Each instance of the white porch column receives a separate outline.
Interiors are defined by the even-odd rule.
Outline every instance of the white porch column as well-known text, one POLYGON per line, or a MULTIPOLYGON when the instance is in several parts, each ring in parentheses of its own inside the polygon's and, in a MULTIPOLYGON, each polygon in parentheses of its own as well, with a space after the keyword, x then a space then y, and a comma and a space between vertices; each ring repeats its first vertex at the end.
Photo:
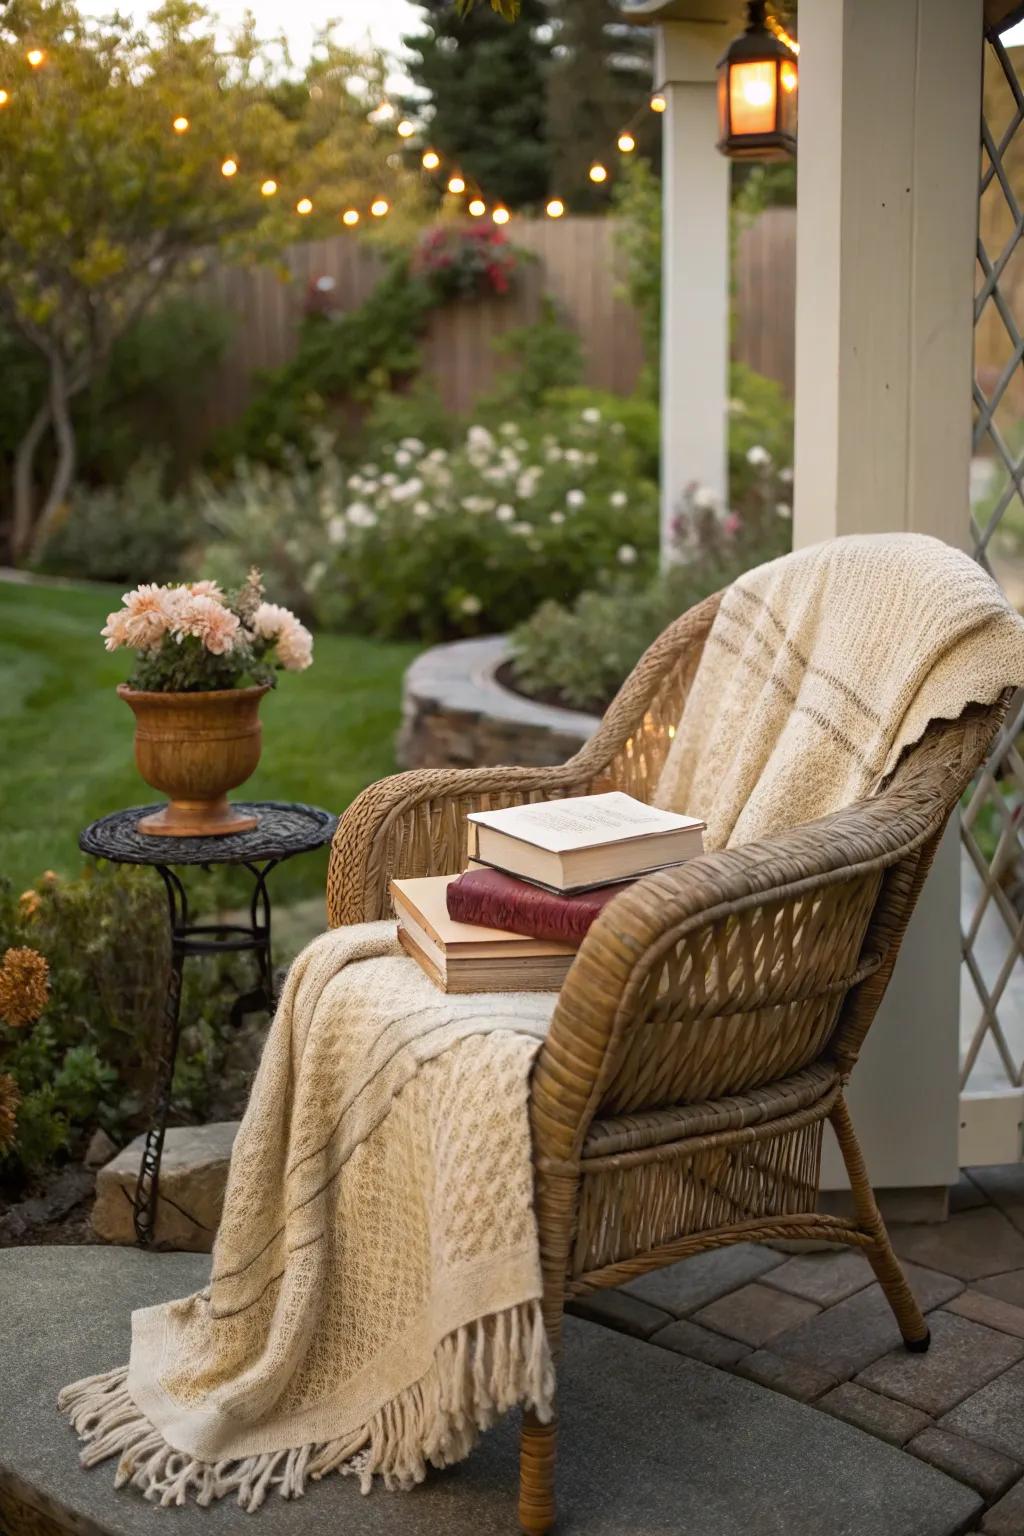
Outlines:
POLYGON ((729 162, 717 152, 716 63, 730 38, 722 24, 672 21, 659 25, 655 66, 656 88, 667 100, 663 129, 663 249, 661 391, 661 545, 663 562, 669 554, 672 520, 691 481, 711 488, 724 507, 728 495, 726 453, 729 328, 729 162))
MULTIPOLYGON (((963 546, 967 539, 971 411, 970 390, 982 52, 982 0, 809 0, 800 7, 800 144, 798 164, 795 470, 794 539, 798 546, 845 533, 902 530, 926 532, 963 546)), ((894 978, 852 1084, 851 1107, 862 1132, 871 1176, 878 1187, 938 1186, 956 1177, 958 1114, 958 848, 948 835, 911 925, 894 978)), ((826 1185, 844 1182, 833 1148, 826 1147, 826 1185)))

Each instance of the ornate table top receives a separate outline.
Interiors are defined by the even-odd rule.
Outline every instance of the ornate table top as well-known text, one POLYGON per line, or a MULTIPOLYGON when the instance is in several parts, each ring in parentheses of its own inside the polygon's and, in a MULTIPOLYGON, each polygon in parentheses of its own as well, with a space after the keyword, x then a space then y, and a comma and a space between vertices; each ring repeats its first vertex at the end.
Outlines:
POLYGON ((278 861, 319 847, 330 841, 338 819, 326 810, 294 802, 231 802, 238 810, 259 816, 257 826, 251 830, 220 836, 190 837, 153 836, 136 830, 140 818, 160 809, 159 805, 140 806, 113 812, 92 823, 81 832, 78 845, 83 853, 117 862, 172 866, 226 864, 246 864, 278 861))

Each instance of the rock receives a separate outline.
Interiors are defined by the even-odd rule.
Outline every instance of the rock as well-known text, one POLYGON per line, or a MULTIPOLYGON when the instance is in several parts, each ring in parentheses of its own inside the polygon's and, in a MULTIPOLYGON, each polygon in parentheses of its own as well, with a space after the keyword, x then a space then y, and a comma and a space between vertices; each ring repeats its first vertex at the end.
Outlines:
POLYGON ((99 1169, 117 1155, 117 1146, 102 1127, 98 1127, 94 1132, 89 1142, 83 1161, 86 1169, 99 1169))
MULTIPOLYGON (((175 1127, 167 1130, 160 1172, 154 1241, 162 1248, 192 1252, 210 1252, 220 1217, 232 1145, 239 1123, 232 1121, 198 1126, 175 1127)), ((96 1199, 91 1221, 96 1234, 109 1243, 134 1244, 133 1199, 145 1137, 137 1137, 97 1174, 96 1199)))

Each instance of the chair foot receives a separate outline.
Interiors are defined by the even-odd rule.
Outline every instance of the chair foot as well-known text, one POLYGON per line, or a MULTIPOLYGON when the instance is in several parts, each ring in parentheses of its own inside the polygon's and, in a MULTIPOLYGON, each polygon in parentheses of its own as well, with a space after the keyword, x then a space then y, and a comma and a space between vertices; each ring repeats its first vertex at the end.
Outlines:
POLYGON ((904 1343, 907 1350, 912 1353, 922 1354, 927 1352, 931 1343, 931 1334, 930 1329, 927 1329, 923 1337, 912 1339, 905 1339, 904 1343))
POLYGON ((556 1428, 554 1422, 542 1423, 531 1411, 524 1413, 520 1442, 520 1466, 519 1523, 526 1536, 545 1536, 555 1523, 554 1473, 556 1428))

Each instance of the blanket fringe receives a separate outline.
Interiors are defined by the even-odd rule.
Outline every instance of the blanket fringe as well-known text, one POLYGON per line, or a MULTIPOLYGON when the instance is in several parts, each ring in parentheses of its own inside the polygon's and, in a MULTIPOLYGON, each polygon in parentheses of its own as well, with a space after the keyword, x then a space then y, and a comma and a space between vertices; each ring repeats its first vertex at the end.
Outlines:
POLYGON ((428 1464, 441 1467, 465 1458, 481 1432, 517 1403, 533 1409, 544 1421, 551 1417, 555 1380, 540 1304, 536 1299, 467 1324, 443 1339, 425 1376, 384 1405, 361 1430, 339 1439, 215 1463, 200 1461, 172 1448, 135 1404, 127 1387, 127 1367, 92 1376, 64 1388, 57 1404, 85 1444, 79 1460, 87 1468, 118 1454, 115 1487, 131 1486, 162 1507, 185 1505, 190 1494, 201 1507, 234 1493, 241 1508, 250 1513, 258 1510, 274 1487, 284 1499, 302 1497, 309 1479, 319 1480, 333 1471, 358 1477, 362 1493, 369 1493, 377 1475, 388 1489, 406 1490, 423 1480, 428 1464))

